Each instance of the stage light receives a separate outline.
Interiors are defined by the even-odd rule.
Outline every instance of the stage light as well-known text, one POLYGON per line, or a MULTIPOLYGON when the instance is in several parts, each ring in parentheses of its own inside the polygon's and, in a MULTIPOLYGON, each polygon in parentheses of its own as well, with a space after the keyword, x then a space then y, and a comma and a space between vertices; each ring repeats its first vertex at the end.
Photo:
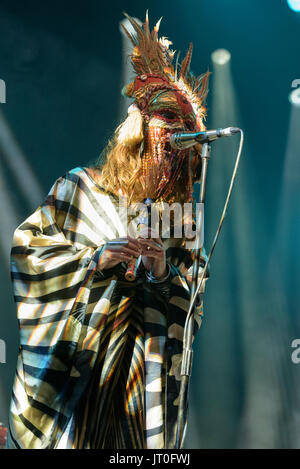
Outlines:
POLYGON ((229 51, 221 48, 214 51, 211 55, 212 60, 214 64, 220 65, 224 65, 228 63, 230 61, 231 57, 231 55, 229 51))
POLYGON ((292 104, 298 107, 300 107, 300 87, 292 91, 289 95, 289 100, 291 103, 292 104))
POLYGON ((40 202, 44 197, 44 193, 37 178, 34 173, 14 135, 3 113, 0 110, 0 151, 4 162, 10 169, 16 181, 18 188, 24 196, 29 208, 36 209, 40 202))
POLYGON ((29 209, 35 210, 39 203, 44 197, 43 191, 36 177, 14 135, 3 113, 0 110, 0 186, 1 190, 0 205, 0 212, 2 216, 2 221, 0 233, 0 253, 6 261, 6 265, 9 269, 10 263, 10 254, 13 232, 21 221, 21 215, 12 194, 17 192, 25 201, 29 209), (15 183, 13 188, 7 181, 5 166, 11 170, 11 174, 15 183))
POLYGON ((300 0, 287 0, 288 5, 293 11, 300 12, 300 0))
MULTIPOLYGON (((122 54, 123 58, 122 71, 122 77, 121 81, 122 83, 122 87, 133 81, 135 79, 135 75, 134 70, 128 58, 131 54, 132 48, 132 44, 121 25, 123 25, 136 40, 136 32, 127 17, 120 22, 119 28, 121 33, 122 43, 122 47, 123 51, 122 54)), ((119 122, 123 121, 127 116, 127 111, 130 104, 132 104, 131 98, 126 97, 124 96, 120 102, 119 115, 119 122)), ((138 24, 141 27, 143 23, 137 18, 133 18, 138 24)))

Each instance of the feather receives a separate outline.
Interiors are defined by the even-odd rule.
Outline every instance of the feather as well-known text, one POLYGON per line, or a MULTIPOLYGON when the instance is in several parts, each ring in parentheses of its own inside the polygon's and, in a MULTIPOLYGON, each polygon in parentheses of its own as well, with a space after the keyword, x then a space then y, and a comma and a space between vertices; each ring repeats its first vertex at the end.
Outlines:
POLYGON ((144 27, 144 31, 146 38, 146 40, 149 40, 150 36, 151 36, 149 26, 149 22, 148 9, 146 12, 146 17, 144 27))
POLYGON ((155 41, 158 41, 158 34, 162 17, 158 20, 158 21, 154 27, 153 31, 152 36, 155 41))
MULTIPOLYGON (((176 56, 175 68, 173 62, 175 51, 169 49, 172 43, 165 37, 158 38, 158 35, 161 19, 157 22, 152 31, 150 30, 148 9, 145 16, 145 21, 142 28, 135 19, 124 13, 131 25, 135 33, 129 31, 122 25, 126 34, 134 46, 133 52, 130 57, 133 67, 137 75, 158 75, 165 79, 175 89, 179 89, 193 106, 198 117, 201 121, 205 114, 205 110, 202 103, 205 99, 208 92, 208 80, 210 72, 204 73, 197 78, 191 73, 190 69, 193 47, 192 42, 190 45, 186 55, 180 65, 179 61, 180 53, 176 56)), ((147 95, 143 96, 145 92, 142 87, 139 94, 141 99, 143 98, 149 99, 149 87, 147 87, 147 95)), ((132 91, 132 86, 124 90, 125 94, 131 95, 132 91)), ((133 95, 138 99, 136 94, 133 95)), ((122 135, 126 135, 125 131, 122 135)))
POLYGON ((208 87, 209 81, 209 77, 211 73, 208 69, 208 71, 202 75, 201 76, 201 86, 197 94, 203 103, 205 101, 209 90, 208 87))
POLYGON ((124 13, 124 14, 128 20, 131 24, 133 28, 136 32, 137 33, 137 37, 138 41, 136 41, 140 44, 143 42, 144 38, 144 33, 143 31, 137 22, 130 16, 126 13, 124 13))
POLYGON ((178 73, 179 63, 180 51, 179 51, 176 58, 175 71, 174 76, 175 74, 175 81, 178 81, 178 73))
POLYGON ((193 44, 191 42, 189 48, 185 58, 183 60, 181 66, 180 78, 185 78, 187 70, 188 71, 189 71, 192 55, 193 48, 193 44))
POLYGON ((133 45, 135 47, 136 45, 134 37, 132 36, 124 26, 122 23, 120 24, 124 32, 129 39, 130 41, 133 45))

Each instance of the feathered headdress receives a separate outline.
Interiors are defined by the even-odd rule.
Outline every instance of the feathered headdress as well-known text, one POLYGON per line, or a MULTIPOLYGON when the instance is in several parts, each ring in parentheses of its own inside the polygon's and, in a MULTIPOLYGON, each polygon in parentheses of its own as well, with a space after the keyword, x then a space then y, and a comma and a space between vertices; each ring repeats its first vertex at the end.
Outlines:
POLYGON ((158 33, 161 20, 159 20, 151 33, 149 26, 148 11, 143 28, 131 17, 125 13, 125 15, 131 24, 136 33, 136 38, 122 25, 123 30, 133 44, 134 48, 131 57, 132 64, 137 76, 134 81, 123 88, 123 94, 129 97, 133 97, 142 113, 147 114, 147 104, 152 93, 160 89, 176 89, 192 106, 197 119, 197 123, 200 130, 204 129, 203 119, 206 113, 204 104, 208 91, 208 82, 210 71, 196 77, 190 72, 190 66, 193 46, 191 42, 188 52, 185 57, 179 65, 179 54, 174 67, 173 62, 175 52, 169 48, 172 44, 166 37, 158 38, 158 33))

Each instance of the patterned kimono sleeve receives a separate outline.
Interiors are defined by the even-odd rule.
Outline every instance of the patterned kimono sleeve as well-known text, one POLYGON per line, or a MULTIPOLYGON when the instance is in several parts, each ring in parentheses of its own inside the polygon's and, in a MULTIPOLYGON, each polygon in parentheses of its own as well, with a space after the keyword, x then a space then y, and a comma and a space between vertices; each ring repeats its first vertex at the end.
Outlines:
MULTIPOLYGON (((103 248, 100 238, 93 239, 90 219, 94 213, 82 213, 80 203, 85 196, 76 177, 68 175, 57 180, 51 189, 44 203, 15 230, 11 254, 11 274, 20 330, 20 344, 17 367, 11 405, 8 447, 15 448, 47 448, 55 428, 63 428, 69 419, 63 403, 68 393, 68 382, 80 372, 74 369, 74 360, 82 335, 84 309, 89 293, 90 284, 103 248)), ((71 403, 72 398, 68 396, 71 403)))

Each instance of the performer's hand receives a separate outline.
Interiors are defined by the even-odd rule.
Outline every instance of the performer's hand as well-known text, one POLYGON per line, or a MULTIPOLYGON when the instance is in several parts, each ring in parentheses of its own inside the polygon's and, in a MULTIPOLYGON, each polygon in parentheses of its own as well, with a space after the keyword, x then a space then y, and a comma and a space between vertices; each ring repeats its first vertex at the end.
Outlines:
POLYGON ((98 266, 98 270, 103 270, 114 267, 118 264, 123 261, 128 262, 134 258, 138 258, 141 253, 142 253, 142 249, 137 240, 133 238, 128 236, 129 237, 123 237, 117 238, 112 240, 115 244, 106 243, 105 248, 99 259, 98 266), (126 244, 123 243, 125 240, 126 244))
POLYGON ((142 261, 144 266, 147 271, 151 271, 153 275, 157 278, 163 277, 166 273, 166 258, 165 249, 161 240, 158 233, 150 228, 146 228, 139 233, 138 240, 143 249, 142 254, 142 261), (151 237, 146 238, 147 235, 151 237))

